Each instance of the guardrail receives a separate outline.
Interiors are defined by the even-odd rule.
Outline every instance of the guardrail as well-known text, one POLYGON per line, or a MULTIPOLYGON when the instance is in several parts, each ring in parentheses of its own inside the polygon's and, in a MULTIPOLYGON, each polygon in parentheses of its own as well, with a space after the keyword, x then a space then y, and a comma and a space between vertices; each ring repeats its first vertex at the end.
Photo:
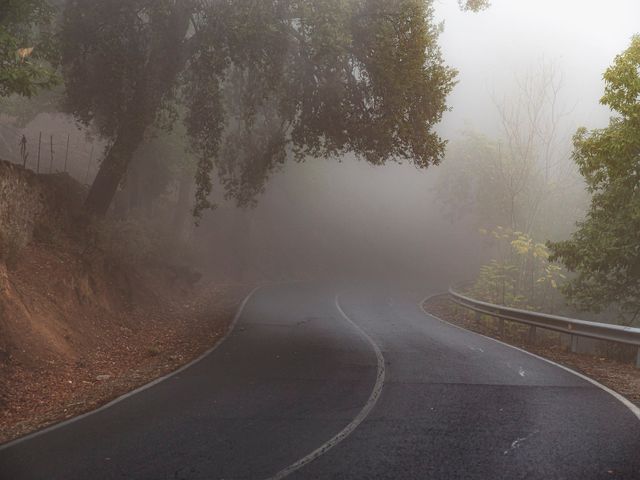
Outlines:
POLYGON ((535 340, 536 328, 542 328, 571 335, 571 351, 576 352, 578 336, 636 346, 638 350, 636 357, 636 367, 640 367, 640 328, 636 328, 588 321, 530 311, 497 305, 476 300, 456 292, 453 287, 449 289, 449 294, 454 302, 463 307, 470 309, 476 313, 476 320, 479 321, 482 314, 495 317, 501 320, 500 325, 501 334, 504 334, 504 320, 512 321, 525 324, 530 326, 529 337, 531 341, 535 340))

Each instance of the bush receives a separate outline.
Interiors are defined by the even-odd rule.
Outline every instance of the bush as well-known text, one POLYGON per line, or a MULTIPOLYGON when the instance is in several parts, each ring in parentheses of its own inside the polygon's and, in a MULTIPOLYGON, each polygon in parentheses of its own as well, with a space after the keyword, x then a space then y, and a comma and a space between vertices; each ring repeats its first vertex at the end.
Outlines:
POLYGON ((479 299, 508 306, 552 312, 557 295, 558 286, 565 278, 561 267, 549 262, 549 250, 544 244, 535 241, 527 234, 520 232, 515 232, 508 228, 498 227, 492 231, 481 230, 481 233, 488 235, 493 239, 496 245, 497 257, 481 267, 479 275, 472 289, 472 293, 479 299))

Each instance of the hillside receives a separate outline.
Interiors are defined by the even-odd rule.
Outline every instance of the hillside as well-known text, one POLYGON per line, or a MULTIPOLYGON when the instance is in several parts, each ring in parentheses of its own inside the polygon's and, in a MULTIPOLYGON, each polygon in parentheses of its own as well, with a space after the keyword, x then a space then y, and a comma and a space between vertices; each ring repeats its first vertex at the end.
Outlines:
POLYGON ((220 286, 206 281, 194 282, 200 276, 187 268, 156 262, 132 263, 113 255, 120 245, 106 251, 100 243, 100 231, 80 214, 85 189, 66 175, 39 175, 7 162, 0 162, 0 342, 0 442, 93 408, 184 363, 212 345, 225 331, 244 288, 237 285, 220 286))

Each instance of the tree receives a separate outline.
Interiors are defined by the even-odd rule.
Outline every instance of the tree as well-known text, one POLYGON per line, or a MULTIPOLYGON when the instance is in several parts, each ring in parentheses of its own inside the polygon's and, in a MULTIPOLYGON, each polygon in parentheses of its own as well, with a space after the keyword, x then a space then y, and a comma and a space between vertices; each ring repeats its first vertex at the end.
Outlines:
POLYGON ((569 137, 563 138, 563 120, 567 113, 560 104, 559 97, 563 79, 551 63, 542 63, 538 69, 516 77, 516 89, 514 93, 494 100, 502 132, 498 140, 467 131, 463 139, 453 143, 447 154, 447 159, 437 186, 438 196, 453 213, 470 217, 481 232, 490 232, 491 260, 481 267, 476 284, 476 293, 484 298, 509 304, 549 310, 556 296, 552 295, 563 276, 559 266, 548 264, 546 248, 540 239, 562 238, 566 228, 578 219, 583 197, 583 188, 569 161, 569 137))
POLYGON ((436 185, 437 197, 451 216, 458 218, 470 217, 476 226, 491 229, 497 226, 508 226, 514 229, 520 227, 516 224, 521 207, 520 202, 514 202, 504 178, 506 173, 512 171, 510 157, 504 153, 504 145, 486 136, 469 130, 463 133, 463 137, 452 142, 447 152, 447 158, 439 172, 439 180, 436 185))
POLYGON ((30 97, 39 90, 49 88, 57 83, 57 77, 54 70, 49 63, 57 58, 52 37, 49 32, 54 11, 52 7, 44 0, 0 0, 0 97, 4 97, 14 94, 30 97))
POLYGON ((157 131, 150 132, 150 138, 146 139, 134 152, 131 165, 114 200, 114 212, 120 217, 130 217, 147 218, 158 217, 158 213, 175 244, 182 238, 190 211, 194 178, 195 160, 188 150, 188 144, 184 127, 178 123, 171 132, 157 131))
POLYGON ((549 250, 543 243, 536 242, 527 234, 498 226, 490 232, 483 229, 481 233, 491 236, 497 245, 496 257, 480 268, 479 274, 472 288, 472 294, 477 298, 494 303, 533 310, 550 312, 553 310, 556 290, 565 277, 560 266, 549 262, 549 250))
POLYGON ((561 105, 562 76, 551 63, 542 63, 538 68, 516 77, 516 88, 514 92, 494 101, 501 129, 499 139, 492 139, 469 130, 464 133, 463 139, 451 143, 437 188, 439 198, 455 215, 470 215, 477 225, 489 230, 501 226, 539 238, 562 238, 567 224, 572 224, 580 213, 583 198, 581 181, 569 159, 570 137, 563 134, 568 110, 561 105))
POLYGON ((320 2, 309 0, 258 0, 239 2, 220 0, 160 0, 153 2, 138 0, 71 0, 65 9, 62 33, 62 54, 67 96, 66 107, 80 122, 93 125, 110 144, 85 204, 89 213, 104 215, 137 147, 161 117, 174 121, 176 105, 185 107, 184 119, 193 152, 198 156, 196 214, 210 206, 208 198, 212 187, 212 173, 215 167, 228 194, 243 203, 250 201, 289 151, 300 161, 308 157, 327 157, 352 152, 374 165, 391 160, 408 160, 421 167, 439 163, 446 143, 432 130, 446 108, 445 99, 452 87, 455 72, 444 65, 437 45, 438 27, 433 24, 431 2, 422 0, 332 0, 320 2))
POLYGON ((614 304, 632 323, 640 313, 640 240, 637 235, 640 230, 640 36, 634 36, 628 50, 617 56, 604 75, 605 89, 601 102, 617 113, 606 128, 588 131, 584 128, 579 129, 574 138, 573 158, 585 180, 592 197, 589 211, 569 240, 550 244, 552 259, 561 261, 571 271, 576 272, 576 276, 564 287, 564 291, 570 300, 581 308, 597 311, 614 304))
POLYGON ((487 0, 458 0, 459 5, 462 10, 469 11, 477 12, 485 9, 489 7, 491 3, 487 0))

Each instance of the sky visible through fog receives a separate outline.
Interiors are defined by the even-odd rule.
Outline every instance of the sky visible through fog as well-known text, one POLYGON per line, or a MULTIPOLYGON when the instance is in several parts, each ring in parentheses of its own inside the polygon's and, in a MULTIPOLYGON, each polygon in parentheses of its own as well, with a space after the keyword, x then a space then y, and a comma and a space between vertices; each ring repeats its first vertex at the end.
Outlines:
MULTIPOLYGON (((291 163, 270 182, 256 210, 250 213, 256 246, 246 248, 252 252, 262 248, 282 264, 294 257, 302 264, 305 258, 353 259, 361 255, 387 265, 398 265, 405 273, 416 267, 446 281, 458 281, 471 275, 481 258, 474 223, 448 219, 433 187, 439 182, 441 170, 457 159, 446 157, 442 166, 419 170, 406 163, 374 167, 346 156, 343 163, 313 160, 300 165, 291 163), (303 247, 298 256, 293 245, 303 247), (294 230, 296 241, 290 242, 294 230)), ((513 92, 517 77, 527 72, 539 73, 542 62, 553 63, 564 79, 559 101, 561 110, 571 112, 562 121, 563 138, 568 156, 570 137, 579 125, 593 128, 605 126, 611 113, 598 103, 603 91, 602 74, 616 56, 628 47, 632 35, 640 32, 640 0, 585 1, 573 0, 493 0, 490 9, 480 13, 460 12, 457 0, 435 0, 436 21, 445 23, 440 43, 446 64, 459 70, 458 83, 447 102, 452 107, 436 130, 453 146, 465 128, 484 133, 493 139, 501 137, 500 123, 491 94, 501 98, 513 92)))
MULTIPOLYGON (((342 161, 312 159, 302 164, 290 162, 269 181, 256 209, 242 212, 222 196, 220 187, 213 188, 220 208, 206 214, 203 228, 193 231, 201 237, 211 265, 216 268, 235 259, 259 257, 272 268, 294 274, 298 263, 304 269, 309 258, 321 264, 342 263, 361 258, 363 264, 376 260, 386 269, 393 264, 404 273, 412 270, 435 272, 444 277, 443 282, 469 278, 483 259, 475 223, 449 217, 436 190, 444 169, 456 162, 455 154, 447 156, 441 165, 419 170, 408 163, 373 166, 348 155, 342 161), (240 230, 241 242, 235 235, 240 230)), ((492 140, 500 139, 502 133, 492 94, 499 100, 513 92, 517 77, 529 72, 539 73, 542 62, 552 62, 565 81, 560 96, 561 109, 572 112, 562 123, 566 162, 570 162, 570 137, 579 126, 593 128, 606 126, 610 112, 598 103, 603 91, 602 75, 616 55, 628 48, 632 34, 640 33, 640 0, 493 0, 488 10, 478 13, 460 11, 457 0, 434 0, 436 22, 444 22, 444 30, 439 41, 446 64, 458 70, 457 84, 447 101, 451 109, 436 130, 451 146, 462 140, 465 129, 483 132, 492 140)), ((26 133, 34 146, 41 130, 46 138, 54 134, 58 153, 65 148, 66 134, 71 133, 71 172, 81 183, 90 183, 97 169, 95 158, 90 156, 91 144, 69 123, 62 123, 59 116, 41 115, 26 133)), ((96 158, 102 148, 96 145, 96 158)))
POLYGON ((445 27, 440 43, 446 62, 459 70, 458 84, 448 100, 453 112, 447 113, 439 130, 446 136, 454 136, 467 125, 488 134, 494 133, 497 120, 491 99, 492 93, 510 90, 514 76, 539 65, 543 60, 555 63, 564 76, 563 100, 577 122, 588 127, 604 126, 609 116, 608 110, 598 104, 603 88, 602 74, 616 56, 629 46, 632 34, 640 33, 640 0, 492 0, 490 9, 479 13, 461 12, 455 0, 436 0, 434 5, 437 21, 444 21, 445 27))

